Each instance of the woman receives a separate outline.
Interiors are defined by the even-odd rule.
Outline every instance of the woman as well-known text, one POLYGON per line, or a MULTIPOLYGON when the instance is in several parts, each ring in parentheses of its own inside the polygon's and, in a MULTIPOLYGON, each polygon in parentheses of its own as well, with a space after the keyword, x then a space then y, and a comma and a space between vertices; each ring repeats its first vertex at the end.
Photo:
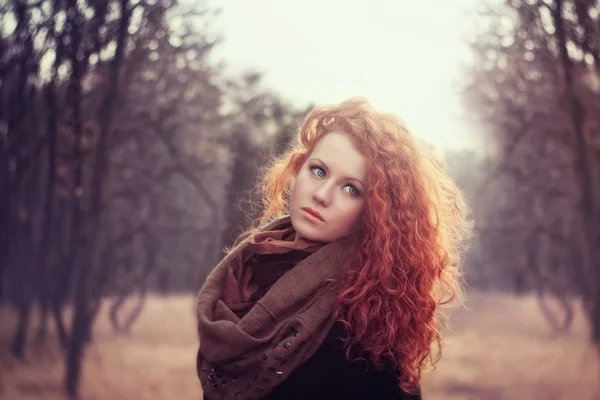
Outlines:
POLYGON ((420 375, 428 360, 435 363, 440 355, 439 308, 460 295, 460 258, 470 226, 464 204, 458 189, 434 160, 429 150, 417 143, 397 117, 376 111, 361 98, 346 101, 338 105, 314 109, 306 118, 294 146, 271 165, 261 185, 264 210, 255 227, 215 268, 200 291, 197 304, 199 341, 197 369, 206 399, 420 399, 420 375), (438 343, 437 358, 432 357, 431 346, 438 343))

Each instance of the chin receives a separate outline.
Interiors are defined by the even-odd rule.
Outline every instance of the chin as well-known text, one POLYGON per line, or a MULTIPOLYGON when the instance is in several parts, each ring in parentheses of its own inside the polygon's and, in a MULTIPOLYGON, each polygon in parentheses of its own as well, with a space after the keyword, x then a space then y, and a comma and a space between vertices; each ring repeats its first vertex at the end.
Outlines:
POLYGON ((292 225, 295 231, 302 237, 308 240, 319 242, 327 242, 317 227, 312 224, 312 223, 305 220, 301 217, 295 219, 293 215, 290 217, 292 225))

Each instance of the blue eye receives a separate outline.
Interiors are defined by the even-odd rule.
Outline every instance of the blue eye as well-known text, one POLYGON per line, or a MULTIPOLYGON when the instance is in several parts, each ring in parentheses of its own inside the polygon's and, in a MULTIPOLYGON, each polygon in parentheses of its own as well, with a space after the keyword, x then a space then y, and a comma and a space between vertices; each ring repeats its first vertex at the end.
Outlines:
POLYGON ((325 171, 321 168, 317 166, 312 166, 314 167, 310 167, 310 170, 316 175, 320 178, 324 178, 325 176, 325 171))
POLYGON ((355 196, 359 196, 360 194, 360 193, 357 188, 351 185, 348 185, 344 187, 349 189, 347 190, 346 190, 350 195, 355 196))

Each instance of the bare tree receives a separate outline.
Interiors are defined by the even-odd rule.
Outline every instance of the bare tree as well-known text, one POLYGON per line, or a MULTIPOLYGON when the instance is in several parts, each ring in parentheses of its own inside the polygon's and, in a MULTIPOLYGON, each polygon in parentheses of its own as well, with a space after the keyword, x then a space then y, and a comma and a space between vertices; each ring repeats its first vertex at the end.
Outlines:
POLYGON ((490 227, 519 227, 520 249, 509 256, 505 262, 520 266, 529 276, 530 286, 539 296, 541 308, 555 332, 567 329, 572 318, 572 299, 575 294, 583 296, 592 330, 592 340, 599 344, 600 318, 600 292, 597 284, 600 280, 600 266, 598 262, 598 188, 600 182, 594 174, 598 159, 590 152, 591 144, 585 126, 595 125, 594 119, 598 109, 597 92, 598 66, 598 5, 592 0, 568 0, 538 2, 510 2, 493 6, 488 4, 482 12, 483 19, 491 23, 473 43, 475 58, 474 78, 464 94, 468 104, 479 112, 481 118, 494 134, 496 141, 497 167, 483 186, 481 191, 510 191, 491 204, 484 219, 490 227), (562 322, 550 311, 545 300, 548 294, 558 299, 564 315, 562 322), (504 211, 509 209, 513 218, 498 218, 504 211), (548 251, 539 252, 540 243, 547 243, 548 251), (500 226, 493 224, 493 220, 499 221, 500 226))

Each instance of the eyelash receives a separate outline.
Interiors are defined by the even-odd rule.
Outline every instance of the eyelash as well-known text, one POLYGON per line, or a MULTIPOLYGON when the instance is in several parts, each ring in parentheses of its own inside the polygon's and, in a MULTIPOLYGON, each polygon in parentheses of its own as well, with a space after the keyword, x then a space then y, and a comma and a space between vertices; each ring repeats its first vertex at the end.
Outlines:
MULTIPOLYGON (((315 169, 319 169, 325 173, 324 169, 322 167, 314 165, 309 167, 310 171, 314 174, 319 178, 322 178, 314 172, 315 169)), ((345 185, 354 189, 355 193, 353 194, 349 192, 348 192, 350 195, 355 197, 360 195, 362 193, 353 185, 349 185, 351 184, 347 185, 345 185)))

